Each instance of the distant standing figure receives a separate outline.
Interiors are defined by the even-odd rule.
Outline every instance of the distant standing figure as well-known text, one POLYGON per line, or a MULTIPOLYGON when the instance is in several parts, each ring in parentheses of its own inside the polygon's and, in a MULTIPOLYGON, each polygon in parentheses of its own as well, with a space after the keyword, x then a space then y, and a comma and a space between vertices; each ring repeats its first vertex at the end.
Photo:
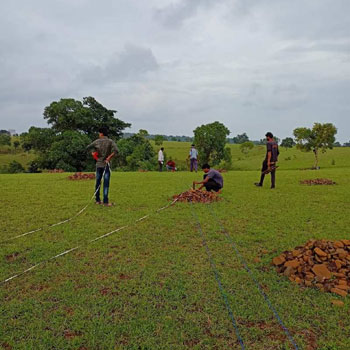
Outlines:
POLYGON ((273 135, 271 132, 269 132, 265 134, 267 141, 266 147, 267 145, 267 151, 265 160, 263 162, 262 166, 260 182, 254 184, 258 187, 262 187, 266 173, 269 172, 271 173, 271 189, 275 188, 275 183, 276 165, 278 160, 279 150, 277 142, 274 140, 273 135))
POLYGON ((108 138, 108 129, 104 127, 99 129, 99 138, 92 143, 86 148, 89 150, 94 148, 93 156, 96 161, 96 183, 95 187, 96 195, 96 204, 103 204, 106 206, 111 206, 114 204, 109 203, 108 194, 109 193, 110 175, 111 173, 109 163, 112 158, 118 151, 117 147, 114 141, 108 138), (104 173, 103 192, 103 203, 101 202, 100 197, 100 190, 102 179, 104 173))
POLYGON ((161 173, 163 169, 164 159, 164 152, 163 154, 164 148, 162 147, 159 151, 158 154, 158 158, 159 170, 161 173))
POLYGON ((220 191, 223 187, 223 178, 220 172, 214 169, 210 169, 210 168, 209 164, 203 164, 202 168, 204 172, 203 181, 199 182, 193 182, 194 188, 196 184, 200 184, 203 185, 199 187, 199 191, 200 190, 204 187, 205 187, 207 191, 212 191, 212 190, 216 192, 220 191))
POLYGON ((190 162, 190 170, 192 173, 194 169, 196 173, 197 172, 198 164, 198 153, 197 149, 196 149, 194 144, 192 144, 191 147, 189 154, 190 162))

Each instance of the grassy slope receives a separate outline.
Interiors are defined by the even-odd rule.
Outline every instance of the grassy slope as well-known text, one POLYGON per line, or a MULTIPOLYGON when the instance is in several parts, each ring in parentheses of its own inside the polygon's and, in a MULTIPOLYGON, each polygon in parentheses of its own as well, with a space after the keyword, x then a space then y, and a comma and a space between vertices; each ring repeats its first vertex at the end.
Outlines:
MULTIPOLYGON (((261 167, 261 163, 265 153, 265 146, 257 146, 247 155, 242 154, 238 145, 230 145, 233 161, 233 170, 256 170, 261 167)), ((288 149, 280 148, 280 153, 279 164, 281 168, 288 170, 304 168, 309 168, 313 165, 314 161, 313 153, 305 153, 295 149, 288 149)), ((336 148, 329 150, 325 153, 320 155, 320 166, 323 168, 346 167, 350 167, 350 148, 336 148)), ((181 142, 165 141, 162 146, 164 147, 168 160, 171 156, 176 162, 181 168, 187 169, 186 161, 191 143, 187 142, 181 142)), ((19 152, 14 154, 0 154, 0 166, 9 164, 12 160, 16 160, 26 167, 28 163, 36 157, 33 153, 23 153, 19 152)), ((158 151, 159 147, 155 145, 153 141, 151 141, 155 150, 158 151)))
MULTIPOLYGON (((0 287, 0 294, 3 301, 0 313, 0 347, 8 344, 14 349, 153 349, 216 349, 239 348, 214 277, 189 205, 177 205, 127 229, 45 265, 30 273, 0 287)), ((259 174, 251 171, 230 172, 225 175, 224 201, 212 205, 237 245, 302 349, 316 342, 319 349, 346 350, 350 348, 348 311, 350 303, 346 298, 344 308, 334 308, 330 302, 335 296, 297 287, 284 278, 277 275, 270 265, 272 257, 284 250, 293 248, 312 238, 347 239, 349 223, 350 168, 318 170, 317 176, 333 178, 339 185, 328 187, 306 187, 298 184, 299 179, 315 177, 314 171, 279 171, 277 190, 253 188, 252 184, 259 174), (262 262, 254 263, 255 257, 261 257, 262 262), (264 248, 268 253, 262 254, 264 248)), ((38 262, 123 225, 128 224, 164 205, 172 194, 184 191, 197 175, 184 172, 180 173, 112 173, 111 197, 118 205, 108 209, 92 204, 82 216, 65 225, 49 229, 15 241, 1 244, 0 275, 1 280, 38 262)), ((2 216, 7 219, 1 221, 0 240, 34 228, 66 218, 83 207, 92 192, 93 182, 69 182, 64 174, 22 174, 18 175, 0 175, 0 183, 2 216)), ((220 274, 247 349, 290 349, 289 344, 266 305, 249 278, 205 205, 194 205, 220 274)))
MULTIPOLYGON (((233 170, 255 170, 259 169, 266 151, 266 146, 255 146, 254 149, 250 151, 248 155, 244 155, 240 150, 238 145, 229 145, 232 154, 233 164, 233 170)), ((295 148, 291 149, 280 148, 279 164, 282 169, 290 170, 304 168, 311 168, 314 163, 314 157, 312 152, 310 153, 301 152, 295 148)), ((333 150, 329 150, 325 153, 320 155, 320 166, 323 168, 346 167, 350 167, 350 148, 334 148, 333 150), (332 165, 333 162, 336 165, 332 165)), ((191 143, 185 142, 179 142, 165 141, 163 145, 168 158, 173 157, 177 163, 182 164, 188 155, 191 143)), ((156 151, 160 147, 153 145, 156 151)))

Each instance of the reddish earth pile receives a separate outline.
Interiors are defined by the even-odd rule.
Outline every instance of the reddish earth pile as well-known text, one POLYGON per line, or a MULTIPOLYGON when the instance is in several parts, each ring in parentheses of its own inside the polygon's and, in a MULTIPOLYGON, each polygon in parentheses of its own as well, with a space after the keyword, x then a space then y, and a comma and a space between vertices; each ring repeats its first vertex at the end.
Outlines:
POLYGON ((91 180, 95 179, 95 174, 93 173, 84 173, 78 172, 70 176, 68 176, 69 181, 70 180, 91 180))
POLYGON ((335 185, 336 183, 329 179, 326 179, 318 178, 316 179, 304 180, 300 181, 300 184, 313 185, 335 185))
POLYGON ((178 195, 173 195, 173 200, 175 200, 179 202, 184 202, 205 203, 209 203, 217 201, 221 199, 218 194, 219 193, 191 189, 191 190, 182 193, 178 195))
POLYGON ((277 272, 286 276, 293 282, 308 287, 315 287, 322 291, 335 293, 341 296, 345 297, 350 289, 350 240, 331 241, 321 240, 310 240, 303 246, 296 247, 293 251, 286 251, 272 260, 273 265, 277 267, 277 272))

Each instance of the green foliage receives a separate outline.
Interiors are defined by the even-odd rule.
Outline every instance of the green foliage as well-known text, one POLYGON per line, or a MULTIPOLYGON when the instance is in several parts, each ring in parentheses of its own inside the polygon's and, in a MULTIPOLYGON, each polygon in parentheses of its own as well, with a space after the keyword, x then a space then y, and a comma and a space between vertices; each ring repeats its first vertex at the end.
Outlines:
POLYGON ((155 144, 159 146, 162 145, 165 139, 164 138, 162 135, 156 135, 154 138, 155 144))
POLYGON ((146 137, 149 134, 144 130, 140 130, 140 132, 126 139, 121 139, 117 144, 119 151, 117 159, 117 164, 125 170, 129 170, 134 171, 140 169, 151 170, 155 167, 156 163, 155 157, 155 153, 152 146, 150 142, 146 137))
POLYGON ((2 166, 0 170, 0 173, 6 173, 10 174, 21 173, 25 171, 25 170, 21 163, 18 162, 14 160, 7 165, 2 166))
POLYGON ((294 138, 288 137, 284 139, 283 138, 281 145, 281 147, 283 147, 287 149, 287 148, 291 148, 296 145, 295 144, 295 143, 293 139, 294 138))
POLYGON ((85 97, 82 102, 71 99, 62 99, 58 102, 52 102, 44 111, 44 117, 52 127, 50 128, 43 128, 31 127, 28 132, 21 134, 22 146, 25 151, 33 150, 38 154, 37 163, 38 167, 51 169, 58 168, 68 171, 73 171, 92 170, 94 167, 94 163, 86 150, 86 146, 92 142, 97 137, 99 128, 103 126, 108 128, 111 137, 117 139, 121 137, 123 129, 131 125, 113 117, 116 111, 107 109, 92 97, 85 97))
POLYGON ((202 164, 207 163, 216 166, 224 157, 225 153, 225 149, 226 139, 230 132, 222 123, 216 121, 216 122, 198 127, 194 130, 194 142, 199 152, 199 158, 202 164))
POLYGON ((303 127, 295 129, 293 133, 297 142, 297 148, 303 151, 308 152, 312 150, 315 156, 315 163, 314 167, 317 168, 318 166, 318 151, 321 150, 324 152, 328 149, 332 149, 335 141, 335 136, 337 132, 336 128, 333 124, 329 123, 322 124, 320 123, 315 123, 312 129, 303 127))
POLYGON ((249 141, 249 138, 246 133, 242 133, 244 134, 239 134, 235 137, 232 138, 233 143, 236 144, 242 144, 249 141))
POLYGON ((40 153, 47 153, 52 145, 55 141, 57 137, 56 133, 53 129, 47 128, 31 127, 28 132, 21 134, 22 147, 26 152, 32 149, 40 153))
POLYGON ((240 149, 242 153, 247 154, 248 154, 249 150, 253 149, 254 147, 254 143, 250 141, 247 141, 241 144, 240 145, 240 149))
POLYGON ((90 141, 89 137, 76 131, 66 131, 57 137, 56 141, 51 145, 49 153, 43 155, 39 158, 40 162, 39 163, 41 168, 46 168, 51 169, 56 168, 71 172, 76 171, 82 171, 87 168, 87 164, 90 159, 88 152, 86 150, 86 146, 90 141))
POLYGON ((36 161, 32 161, 28 163, 28 172, 31 173, 40 173, 41 171, 39 170, 40 166, 40 164, 36 161))
POLYGON ((11 146, 11 136, 9 134, 5 133, 1 133, 0 136, 0 145, 7 146, 11 146))
POLYGON ((88 135, 92 139, 97 137, 99 128, 103 126, 109 128, 110 137, 118 139, 122 136, 122 131, 126 128, 132 126, 114 117, 116 110, 109 110, 106 108, 92 97, 84 97, 82 102, 72 99, 62 99, 58 102, 53 102, 44 109, 44 117, 56 132, 61 132, 69 130, 75 130, 88 135))
POLYGON ((13 143, 13 145, 15 149, 16 151, 17 149, 20 145, 20 142, 17 140, 16 139, 13 143))

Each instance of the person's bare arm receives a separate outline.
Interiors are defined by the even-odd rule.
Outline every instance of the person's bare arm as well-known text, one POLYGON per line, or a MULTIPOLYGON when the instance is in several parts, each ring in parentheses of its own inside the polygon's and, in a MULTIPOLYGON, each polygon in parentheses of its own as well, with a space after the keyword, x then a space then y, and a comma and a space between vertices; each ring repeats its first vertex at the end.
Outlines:
POLYGON ((199 182, 194 181, 193 184, 194 186, 193 187, 195 188, 195 185, 200 185, 198 184, 203 185, 199 187, 199 190, 203 188, 205 184, 209 181, 210 178, 207 176, 203 181, 199 182))
POLYGON ((267 157, 267 165, 269 169, 271 166, 271 161, 272 153, 273 152, 269 151, 267 157))
POLYGON ((106 163, 107 161, 109 163, 111 159, 115 156, 116 152, 112 152, 106 159, 106 163))

